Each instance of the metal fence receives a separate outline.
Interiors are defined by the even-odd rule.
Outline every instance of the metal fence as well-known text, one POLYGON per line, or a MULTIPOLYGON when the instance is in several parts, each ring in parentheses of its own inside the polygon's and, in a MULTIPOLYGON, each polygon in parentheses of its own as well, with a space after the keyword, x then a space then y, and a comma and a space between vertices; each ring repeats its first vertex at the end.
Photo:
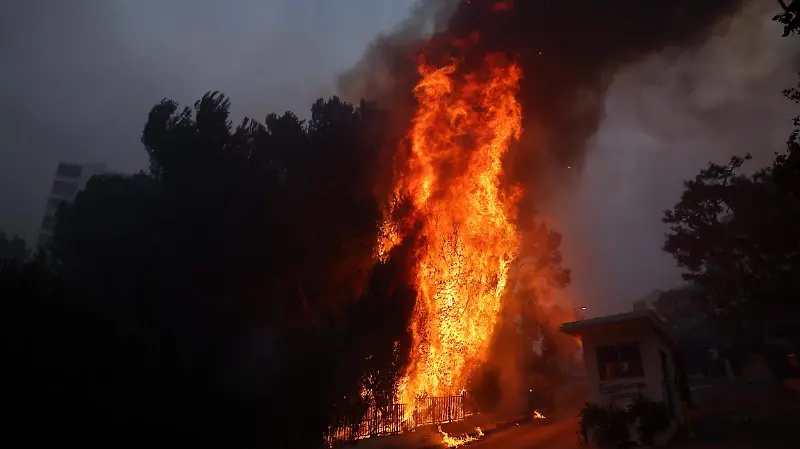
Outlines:
POLYGON ((455 396, 423 398, 417 401, 414 411, 408 419, 406 415, 407 404, 395 404, 385 407, 370 406, 361 412, 355 412, 340 418, 336 425, 330 427, 326 435, 326 441, 330 447, 366 438, 385 435, 400 434, 419 426, 444 423, 461 420, 468 416, 473 412, 466 395, 455 396))
POLYGON ((414 422, 416 426, 443 423, 460 420, 464 419, 466 412, 464 405, 465 403, 465 397, 461 394, 460 396, 438 397, 431 397, 418 400, 416 406, 414 414, 414 422))

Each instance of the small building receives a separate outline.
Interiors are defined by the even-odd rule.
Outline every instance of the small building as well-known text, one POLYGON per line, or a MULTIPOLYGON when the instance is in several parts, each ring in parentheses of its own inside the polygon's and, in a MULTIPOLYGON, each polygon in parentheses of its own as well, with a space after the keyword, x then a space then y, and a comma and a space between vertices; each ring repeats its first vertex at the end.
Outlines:
POLYGON ((601 406, 610 404, 622 408, 631 403, 638 394, 651 400, 664 403, 674 417, 669 429, 654 437, 656 445, 666 443, 685 419, 678 382, 677 360, 675 343, 660 318, 651 310, 645 309, 622 314, 600 317, 561 324, 561 331, 581 338, 588 385, 588 402, 601 406))

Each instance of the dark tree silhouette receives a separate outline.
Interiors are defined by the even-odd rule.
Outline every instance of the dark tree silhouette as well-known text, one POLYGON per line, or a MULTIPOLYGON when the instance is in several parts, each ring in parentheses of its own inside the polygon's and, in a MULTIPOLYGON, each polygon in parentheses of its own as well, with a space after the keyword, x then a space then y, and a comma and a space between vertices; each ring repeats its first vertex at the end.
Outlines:
POLYGON ((29 257, 30 252, 24 239, 16 236, 10 236, 0 230, 0 261, 12 260, 19 262, 23 262, 29 257))
POLYGON ((784 37, 800 32, 800 1, 794 0, 777 0, 783 10, 780 14, 776 15, 773 20, 775 20, 784 25, 784 37))
MULTIPOLYGON (((71 378, 57 370, 31 384, 39 409, 31 408, 24 419, 66 422, 67 407, 77 407, 76 416, 103 423, 116 440, 135 428, 140 437, 128 440, 183 447, 211 444, 224 447, 318 447, 328 425, 352 410, 363 385, 369 388, 371 400, 381 405, 390 402, 410 344, 406 327, 415 298, 404 245, 395 249, 398 261, 374 267, 372 254, 381 208, 372 190, 376 182, 378 149, 386 143, 386 116, 367 102, 354 106, 335 97, 314 102, 308 123, 291 113, 268 115, 263 124, 247 119, 234 128, 229 119, 230 101, 223 95, 212 91, 188 109, 166 99, 152 108, 141 138, 150 160, 149 172, 131 176, 99 176, 92 179, 71 205, 59 209, 50 260, 4 270, 3 286, 22 308, 15 308, 18 329, 40 313, 54 320, 59 313, 67 320, 45 335, 26 328, 42 360, 56 362, 74 354, 83 362, 75 365, 86 377, 71 378), (61 341, 53 341, 65 326, 78 326, 61 341), (86 397, 49 394, 52 389, 86 397), (105 355, 113 346, 116 356, 105 355)), ((85 426, 69 434, 79 437, 85 426)))

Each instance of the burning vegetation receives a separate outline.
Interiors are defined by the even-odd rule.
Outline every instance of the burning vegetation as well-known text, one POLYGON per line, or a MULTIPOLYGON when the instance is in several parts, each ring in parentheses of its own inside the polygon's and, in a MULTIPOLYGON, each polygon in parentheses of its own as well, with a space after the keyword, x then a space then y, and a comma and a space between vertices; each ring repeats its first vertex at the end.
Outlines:
POLYGON ((454 437, 445 432, 441 430, 440 426, 438 430, 442 443, 448 447, 458 447, 472 442, 484 436, 484 434, 480 427, 475 428, 475 434, 473 435, 468 434, 458 437, 454 437))
POLYGON ((482 66, 473 70, 464 67, 457 54, 448 54, 439 62, 424 52, 419 59, 420 81, 414 90, 418 106, 407 140, 403 144, 409 156, 396 166, 395 185, 379 245, 379 257, 384 260, 396 244, 409 235, 417 241, 415 258, 417 299, 410 328, 413 340, 409 365, 399 387, 399 402, 413 404, 419 397, 456 395, 466 387, 468 377, 484 358, 500 308, 509 269, 518 252, 519 237, 515 224, 518 191, 501 186, 502 160, 512 141, 519 138, 521 131, 521 109, 515 98, 521 73, 517 65, 498 55, 488 55, 482 66))

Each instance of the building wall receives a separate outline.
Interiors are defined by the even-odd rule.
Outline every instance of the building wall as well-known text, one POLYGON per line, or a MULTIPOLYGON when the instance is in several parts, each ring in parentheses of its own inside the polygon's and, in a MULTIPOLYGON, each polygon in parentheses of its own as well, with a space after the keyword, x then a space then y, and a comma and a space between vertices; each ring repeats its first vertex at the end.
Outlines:
POLYGON ((631 394, 640 393, 654 400, 663 401, 661 385, 662 380, 658 352, 657 336, 643 324, 635 323, 624 325, 617 325, 613 327, 603 327, 588 330, 582 337, 589 390, 589 401, 598 404, 606 404, 631 394), (600 377, 597 355, 597 346, 619 344, 629 342, 638 342, 644 372, 644 376, 640 378, 626 378, 602 381, 600 377))
POLYGON ((52 238, 52 234, 55 223, 55 214, 62 203, 71 203, 79 191, 85 188, 86 184, 94 175, 106 173, 105 164, 81 164, 65 162, 59 162, 55 172, 45 206, 45 210, 39 231, 39 246, 46 246, 52 238))
POLYGON ((640 393, 655 401, 662 401, 668 404, 668 400, 672 399, 672 408, 679 422, 683 422, 684 418, 675 376, 674 353, 665 340, 655 333, 648 322, 636 322, 624 323, 587 329, 582 337, 584 359, 588 384, 588 401, 602 406, 611 402, 621 404, 636 393, 640 393), (597 356, 597 347, 603 345, 611 345, 638 341, 644 376, 606 380, 601 380, 599 370, 597 356), (667 379, 663 378, 660 351, 664 351, 667 361, 667 379), (663 385, 666 379, 668 388, 663 385))
MULTIPOLYGON (((681 396, 677 380, 677 372, 675 364, 675 353, 673 348, 663 339, 656 336, 655 343, 657 348, 665 353, 667 357, 667 368, 668 374, 666 379, 667 383, 666 393, 670 395, 672 409, 680 424, 684 423, 685 419, 681 396)), ((664 396, 664 402, 667 402, 667 398, 664 396)))

